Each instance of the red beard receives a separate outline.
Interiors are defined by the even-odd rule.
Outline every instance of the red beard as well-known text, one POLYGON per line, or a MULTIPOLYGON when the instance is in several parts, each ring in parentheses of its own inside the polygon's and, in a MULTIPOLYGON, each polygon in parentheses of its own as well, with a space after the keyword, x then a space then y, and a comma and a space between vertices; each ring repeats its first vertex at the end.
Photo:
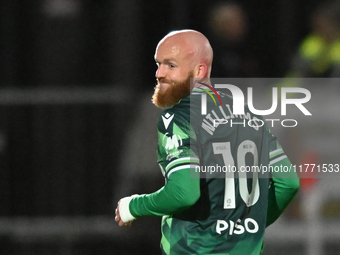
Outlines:
POLYGON ((171 107, 176 104, 182 99, 186 97, 190 94, 190 78, 194 77, 193 76, 190 72, 187 79, 183 81, 176 82, 164 79, 159 79, 157 84, 155 88, 155 91, 152 97, 152 102, 158 107, 162 108, 166 108, 171 107), (167 83, 171 85, 165 90, 167 91, 162 90, 160 83, 167 83))

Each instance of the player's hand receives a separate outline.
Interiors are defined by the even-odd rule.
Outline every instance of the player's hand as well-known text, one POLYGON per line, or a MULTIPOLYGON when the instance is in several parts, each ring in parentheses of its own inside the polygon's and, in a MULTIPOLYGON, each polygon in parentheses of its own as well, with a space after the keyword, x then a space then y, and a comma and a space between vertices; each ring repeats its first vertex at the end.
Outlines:
POLYGON ((132 221, 130 221, 126 223, 122 221, 120 216, 119 209, 119 201, 117 207, 115 211, 115 216, 116 214, 115 220, 121 228, 122 227, 130 227, 132 225, 132 221))

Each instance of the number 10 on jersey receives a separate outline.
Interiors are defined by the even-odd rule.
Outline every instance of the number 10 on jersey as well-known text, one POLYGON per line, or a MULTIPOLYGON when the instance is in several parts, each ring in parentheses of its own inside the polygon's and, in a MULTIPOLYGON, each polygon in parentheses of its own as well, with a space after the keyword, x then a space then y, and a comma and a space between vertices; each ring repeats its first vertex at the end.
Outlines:
MULTIPOLYGON (((259 198, 260 193, 258 176, 258 172, 253 172, 252 185, 252 189, 250 193, 249 192, 247 182, 247 173, 244 171, 240 171, 238 170, 239 190, 240 195, 247 207, 253 206, 257 202, 259 198)), ((236 208, 235 171, 226 171, 225 185, 224 200, 224 209, 234 209, 236 208)), ((258 166, 258 152, 256 144, 250 140, 245 140, 238 146, 237 153, 237 170, 240 169, 240 166, 245 166, 246 162, 245 158, 247 153, 251 153, 253 156, 253 165, 258 166)), ((230 142, 222 142, 220 143, 212 143, 213 151, 215 155, 221 154, 223 159, 224 165, 229 166, 228 169, 234 169, 235 163, 234 159, 231 152, 231 146, 230 142)))

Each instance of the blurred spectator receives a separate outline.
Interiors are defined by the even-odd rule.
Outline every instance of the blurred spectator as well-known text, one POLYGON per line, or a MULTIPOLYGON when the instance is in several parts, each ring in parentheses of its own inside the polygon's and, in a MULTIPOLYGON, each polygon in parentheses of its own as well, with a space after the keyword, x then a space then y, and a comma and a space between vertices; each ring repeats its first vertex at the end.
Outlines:
POLYGON ((247 15, 241 6, 233 2, 225 2, 215 6, 212 10, 209 19, 209 25, 211 36, 210 35, 212 45, 214 50, 214 65, 212 71, 212 77, 254 77, 258 76, 259 67, 255 58, 252 54, 252 50, 247 43, 246 37, 248 30, 248 26, 247 15))
POLYGON ((296 54, 293 58, 289 74, 287 75, 290 77, 340 77, 340 2, 338 1, 323 3, 313 14, 311 20, 311 32, 303 40, 296 54))

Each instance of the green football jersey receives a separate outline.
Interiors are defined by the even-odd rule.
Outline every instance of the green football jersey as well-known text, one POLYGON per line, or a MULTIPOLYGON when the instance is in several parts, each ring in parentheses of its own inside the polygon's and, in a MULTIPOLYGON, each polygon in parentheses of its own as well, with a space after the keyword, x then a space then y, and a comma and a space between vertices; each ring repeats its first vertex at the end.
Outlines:
POLYGON ((227 95, 220 93, 222 106, 215 103, 211 98, 207 97, 207 115, 201 115, 201 93, 206 93, 195 89, 193 93, 178 104, 164 111, 158 121, 159 146, 158 151, 158 162, 166 179, 172 174, 183 169, 191 168, 191 178, 200 178, 200 198, 193 206, 186 210, 163 217, 162 224, 162 239, 161 244, 164 254, 261 254, 267 214, 268 200, 269 177, 268 172, 247 171, 253 166, 270 166, 270 155, 274 155, 277 162, 286 158, 276 139, 271 133, 259 116, 253 115, 246 107, 244 115, 237 116, 232 114, 233 99, 227 95))
POLYGON ((183 99, 179 103, 164 111, 158 120, 158 162, 166 181, 165 185, 159 190, 153 193, 140 195, 132 198, 129 204, 130 214, 136 218, 149 215, 162 216, 162 235, 161 246, 163 254, 171 255, 180 254, 224 254, 237 255, 241 254, 254 255, 260 254, 262 250, 265 227, 274 222, 296 194, 299 184, 296 172, 277 172, 269 173, 269 167, 291 166, 278 141, 271 133, 262 118, 251 113, 245 104, 245 115, 233 115, 233 99, 225 94, 219 93, 221 103, 217 104, 217 97, 206 97, 206 112, 202 112, 202 96, 207 92, 212 93, 206 90, 194 89, 191 95, 183 99))

